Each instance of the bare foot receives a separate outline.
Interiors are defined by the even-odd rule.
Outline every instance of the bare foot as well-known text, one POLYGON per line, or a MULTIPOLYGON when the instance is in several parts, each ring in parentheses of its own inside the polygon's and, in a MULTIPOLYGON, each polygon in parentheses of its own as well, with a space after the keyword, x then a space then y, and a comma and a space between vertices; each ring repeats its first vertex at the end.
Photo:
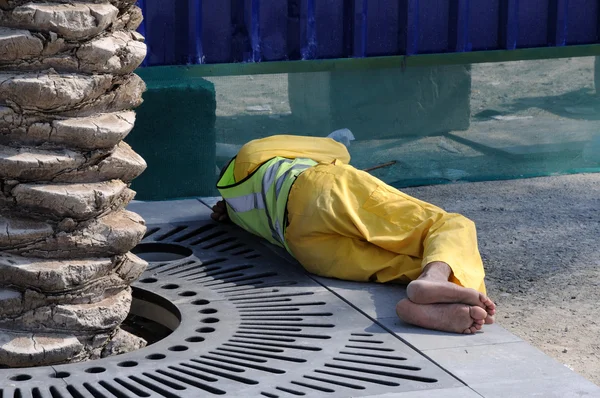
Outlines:
POLYGON ((417 304, 408 299, 402 299, 396 306, 396 311, 399 318, 408 323, 425 328, 449 332, 468 334, 472 334, 482 329, 484 323, 488 316, 485 310, 479 306, 472 306, 465 304, 417 304))
POLYGON ((489 316, 485 323, 490 324, 494 322, 493 316, 496 314, 496 305, 485 295, 473 289, 462 287, 451 282, 445 281, 431 280, 432 278, 424 277, 411 282, 407 287, 407 296, 409 300, 416 304, 460 303, 479 307, 485 310, 489 316))

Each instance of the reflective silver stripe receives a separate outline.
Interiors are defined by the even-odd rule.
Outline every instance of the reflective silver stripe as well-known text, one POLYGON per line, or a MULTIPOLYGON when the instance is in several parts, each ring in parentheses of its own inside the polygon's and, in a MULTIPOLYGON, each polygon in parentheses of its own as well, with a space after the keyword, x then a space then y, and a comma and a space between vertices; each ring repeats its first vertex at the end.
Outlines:
POLYGON ((265 210, 269 224, 273 239, 274 239, 284 245, 284 238, 282 232, 275 228, 272 216, 269 212, 266 201, 267 196, 267 192, 269 188, 275 181, 276 172, 283 163, 291 163, 292 161, 285 159, 281 159, 275 163, 270 166, 266 171, 263 177, 262 186, 262 197, 264 205, 265 210))
POLYGON ((278 178, 276 184, 276 197, 278 198, 284 182, 294 170, 304 170, 312 166, 303 164, 298 164, 296 165, 295 165, 278 178))
POLYGON ((279 236, 280 240, 279 240, 282 244, 283 245, 285 241, 285 238, 283 233, 281 230, 279 222, 276 222, 275 225, 275 231, 278 236, 279 236))
POLYGON ((293 161, 288 159, 281 159, 269 166, 265 172, 262 180, 261 193, 254 193, 233 198, 226 199, 227 204, 231 207, 234 212, 241 213, 253 210, 265 210, 272 238, 283 245, 285 244, 285 238, 280 224, 277 219, 274 223, 273 219, 278 214, 270 214, 267 205, 267 193, 271 186, 275 183, 275 190, 276 200, 278 200, 284 183, 293 171, 298 170, 303 170, 311 167, 311 165, 301 164, 294 165, 275 181, 276 173, 284 163, 293 163, 293 161))
POLYGON ((261 193, 253 193, 248 195, 232 198, 226 199, 227 204, 232 208, 234 212, 239 213, 246 212, 252 210, 265 208, 265 202, 262 197, 261 193))
MULTIPOLYGON (((304 170, 313 166, 310 165, 300 164, 295 165, 278 178, 276 183, 275 192, 277 200, 281 200, 280 196, 281 190, 286 179, 296 170, 304 170)), ((277 219, 275 225, 276 230, 281 239, 282 244, 286 238, 281 230, 279 219, 277 219)))

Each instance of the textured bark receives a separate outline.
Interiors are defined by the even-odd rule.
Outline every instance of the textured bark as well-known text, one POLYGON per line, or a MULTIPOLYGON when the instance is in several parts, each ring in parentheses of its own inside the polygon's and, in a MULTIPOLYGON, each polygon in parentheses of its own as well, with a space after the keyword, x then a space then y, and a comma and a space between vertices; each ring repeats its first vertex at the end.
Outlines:
POLYGON ((123 140, 133 128, 136 114, 131 110, 140 104, 145 85, 133 72, 145 58, 146 48, 143 39, 135 30, 143 18, 134 0, 48 0, 44 1, 0 0, 0 366, 14 367, 48 365, 99 358, 142 348, 146 342, 118 328, 128 314, 132 298, 129 285, 141 275, 148 264, 129 252, 142 238, 146 230, 143 219, 124 209, 136 194, 128 187, 131 181, 145 170, 146 164, 123 140))

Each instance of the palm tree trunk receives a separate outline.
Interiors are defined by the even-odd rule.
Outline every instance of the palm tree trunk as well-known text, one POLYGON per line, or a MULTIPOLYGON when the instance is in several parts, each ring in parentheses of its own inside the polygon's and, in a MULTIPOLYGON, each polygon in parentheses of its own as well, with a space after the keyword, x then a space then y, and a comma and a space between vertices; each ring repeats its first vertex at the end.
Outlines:
POLYGON ((130 181, 143 172, 147 164, 123 140, 134 126, 135 114, 130 110, 140 104, 145 85, 133 72, 146 56, 146 47, 141 36, 135 31, 143 18, 134 0, 48 0, 42 3, 19 0, 0 0, 0 366, 14 367, 47 365, 93 359, 130 351, 145 346, 145 341, 118 328, 128 315, 132 298, 130 284, 140 276, 148 264, 129 252, 142 238, 146 229, 142 218, 124 209, 136 194, 129 187, 130 181))

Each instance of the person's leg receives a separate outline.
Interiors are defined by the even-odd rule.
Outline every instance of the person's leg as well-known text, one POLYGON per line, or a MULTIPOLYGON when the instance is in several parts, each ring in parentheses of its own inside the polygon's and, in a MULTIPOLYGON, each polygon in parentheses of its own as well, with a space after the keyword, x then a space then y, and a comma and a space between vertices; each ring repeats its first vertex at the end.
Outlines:
MULTIPOLYGON (((366 240, 395 253, 412 255, 421 259, 422 271, 416 280, 412 280, 407 288, 407 296, 412 303, 421 305, 451 303, 462 304, 483 308, 489 316, 485 318, 485 323, 493 323, 496 306, 485 294, 484 271, 477 245, 476 229, 474 223, 461 215, 449 213, 435 206, 411 197, 381 182, 362 206, 359 215, 360 219, 367 227, 366 240)), ((381 270, 378 274, 379 279, 393 279, 395 270, 391 268, 381 270)))
MULTIPOLYGON (((475 289, 485 294, 484 275, 483 264, 478 249, 476 230, 474 223, 461 215, 446 212, 440 208, 407 195, 379 181, 377 187, 357 211, 357 217, 364 226, 366 240, 394 253, 411 255, 421 260, 421 266, 424 274, 429 274, 426 269, 430 263, 446 263, 450 268, 449 277, 445 279, 463 287, 475 289)), ((388 269, 380 271, 379 279, 394 280, 393 270, 388 269)))
POLYGON ((381 273, 391 269, 394 281, 406 284, 418 277, 421 272, 421 259, 416 256, 395 253, 368 242, 364 235, 363 225, 355 221, 357 210, 356 191, 344 192, 346 177, 344 169, 338 166, 321 165, 310 169, 301 174, 294 184, 290 193, 288 203, 288 225, 286 231, 287 243, 295 257, 307 271, 318 275, 345 280, 386 282, 381 273))
MULTIPOLYGON (((401 278, 406 283, 421 273, 420 260, 390 252, 366 241, 337 234, 316 233, 309 219, 295 216, 289 226, 286 234, 290 245, 296 257, 306 270, 317 275, 355 281, 369 281, 368 275, 373 273, 373 265, 379 268, 392 267, 399 269, 400 263, 405 271, 401 278)), ((474 333, 482 328, 484 323, 489 317, 484 309, 477 305, 457 304, 419 304, 406 299, 399 302, 396 307, 397 315, 404 321, 421 327, 455 333, 474 333)), ((432 266, 427 268, 422 281, 432 278, 437 282, 443 273, 432 266)), ((449 274, 449 270, 444 283, 464 289, 447 281, 449 274)), ((477 295, 481 294, 473 290, 477 295)), ((422 279, 417 279, 414 283, 422 279)))
POLYGON ((290 224, 286 234, 290 247, 298 260, 309 272, 345 280, 411 283, 408 302, 398 303, 398 315, 406 321, 425 327, 462 333, 480 329, 485 319, 491 323, 494 310, 493 303, 477 290, 484 293, 483 270, 470 222, 462 217, 446 213, 441 209, 403 194, 369 175, 346 166, 321 165, 311 169, 302 174, 295 183, 289 196, 288 208, 290 224), (446 258, 453 263, 450 267, 443 263, 446 258), (432 262, 440 265, 425 263, 424 256, 432 262))

